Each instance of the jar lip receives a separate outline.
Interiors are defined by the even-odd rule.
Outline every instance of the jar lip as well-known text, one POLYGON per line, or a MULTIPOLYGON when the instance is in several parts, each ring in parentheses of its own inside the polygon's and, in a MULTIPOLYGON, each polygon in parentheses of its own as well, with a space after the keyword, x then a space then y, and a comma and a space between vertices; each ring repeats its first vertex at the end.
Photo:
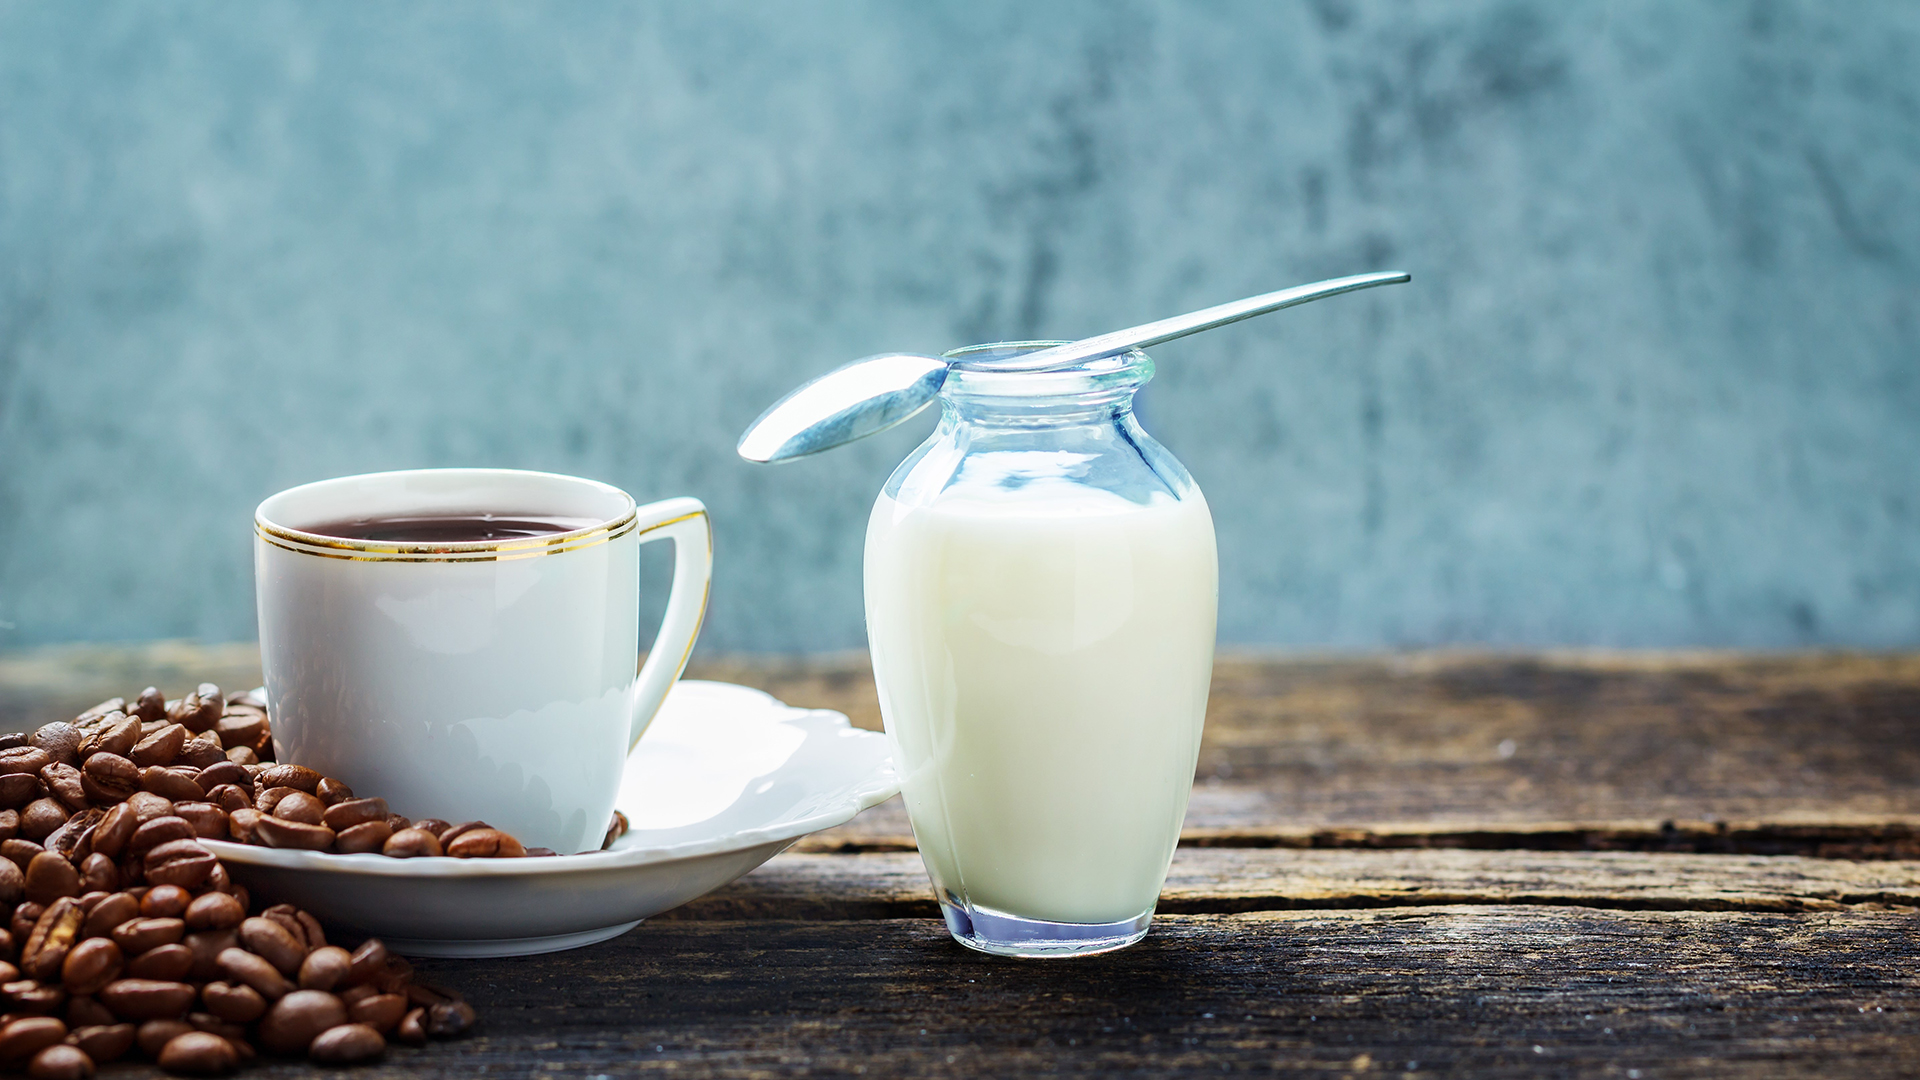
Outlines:
POLYGON ((978 344, 944 352, 942 358, 954 361, 942 392, 942 396, 1014 398, 1057 398, 1133 391, 1152 378, 1155 370, 1152 358, 1137 348, 1120 354, 1088 360, 1066 368, 1035 372, 1008 372, 968 366, 967 360, 1006 358, 1069 343, 1065 341, 1014 341, 978 344))

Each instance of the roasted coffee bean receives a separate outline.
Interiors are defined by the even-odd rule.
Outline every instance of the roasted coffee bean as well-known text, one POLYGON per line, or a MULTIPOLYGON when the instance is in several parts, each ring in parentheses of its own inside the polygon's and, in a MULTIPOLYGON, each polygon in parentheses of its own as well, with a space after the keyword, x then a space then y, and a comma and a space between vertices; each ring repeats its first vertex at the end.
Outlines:
POLYGON ((10 924, 10 931, 15 941, 24 945, 30 938, 34 927, 45 910, 45 906, 29 902, 23 902, 15 906, 10 924))
POLYGON ((158 1064, 167 1072, 190 1076, 219 1076, 228 1074, 239 1066, 240 1056, 233 1043, 215 1034, 189 1029, 166 1042, 156 1053, 158 1064))
POLYGON ((271 787, 260 785, 256 778, 256 793, 253 805, 255 809, 267 814, 275 813, 279 803, 287 796, 300 793, 299 789, 285 786, 271 787))
POLYGON ((251 791, 252 780, 243 768, 227 759, 223 754, 218 762, 202 767, 196 779, 203 787, 210 791, 217 786, 229 784, 251 791))
POLYGON ((72 764, 78 762, 78 748, 84 736, 81 730, 75 725, 63 722, 53 722, 39 728, 29 737, 29 744, 47 753, 54 762, 72 764))
POLYGON ((42 1049, 30 1061, 28 1075, 34 1080, 88 1080, 96 1074, 93 1060, 83 1051, 74 1045, 56 1044, 42 1049))
POLYGON ((377 938, 369 938, 351 953, 349 973, 346 980, 348 985, 353 986, 368 984, 384 969, 390 954, 382 941, 377 938))
POLYGON ((413 827, 412 822, 405 815, 390 813, 386 820, 392 832, 397 832, 401 830, 413 827))
POLYGON ((195 930, 236 928, 245 917, 245 910, 237 899, 224 893, 207 893, 193 899, 184 911, 184 918, 188 927, 195 930))
POLYGON ((260 758, 253 748, 245 746, 237 746, 228 749, 227 756, 229 761, 244 766, 256 766, 260 764, 260 758))
POLYGON ((157 1057, 168 1042, 174 1038, 194 1030, 191 1025, 178 1018, 149 1020, 139 1024, 136 1033, 136 1041, 142 1051, 150 1057, 157 1057))
POLYGON ((61 1011, 68 997, 64 988, 55 983, 44 983, 31 978, 0 986, 0 991, 14 1008, 10 1011, 34 1015, 53 1015, 61 1011))
POLYGON ((130 793, 125 800, 133 809, 138 822, 144 823, 157 817, 168 816, 173 813, 172 803, 165 796, 143 790, 130 793))
POLYGON ((46 792, 45 785, 37 775, 28 773, 0 774, 0 806, 10 810, 16 810, 43 796, 46 792))
POLYGON ((325 805, 314 795, 295 790, 279 800, 271 811, 271 815, 282 820, 309 825, 321 825, 324 819, 325 805))
POLYGON ((77 897, 82 891, 80 874, 67 859, 53 852, 43 852, 30 862, 25 875, 25 894, 28 900, 42 904, 50 904, 63 897, 77 897))
MULTIPOLYGON (((56 981, 66 956, 79 937, 86 915, 76 899, 65 897, 53 901, 36 920, 21 951, 20 968, 27 976, 44 981, 56 981)), ((22 908, 36 905, 26 904, 22 908)))
POLYGON ((491 828, 483 821, 468 821, 459 824, 450 826, 438 834, 438 838, 444 848, 451 844, 456 838, 465 833, 479 829, 491 828))
POLYGON ((130 893, 114 893, 102 900, 89 911, 83 925, 82 935, 89 938, 110 936, 114 929, 138 918, 138 900, 130 893))
POLYGON ((307 954, 306 946, 277 921, 257 916, 243 920, 239 929, 240 940, 245 947, 269 961, 283 975, 292 976, 298 971, 307 954))
POLYGON ((92 852, 116 859, 122 854, 139 825, 135 808, 125 803, 120 803, 106 810, 90 839, 92 852))
POLYGON ((139 740, 141 721, 134 717, 121 716, 110 719, 84 737, 78 748, 78 757, 83 761, 97 753, 111 753, 123 757, 130 753, 139 740))
POLYGON ((26 745, 0 750, 0 774, 10 774, 17 773, 36 775, 55 760, 52 755, 37 747, 26 745))
POLYGON ((63 1022, 54 1017, 29 1017, 12 1020, 0 1028, 0 1062, 17 1066, 48 1046, 59 1044, 66 1037, 67 1029, 63 1022))
POLYGON ((227 813, 220 807, 208 802, 175 802, 175 815, 189 822, 197 836, 203 839, 226 840, 229 836, 227 813))
POLYGON ((357 985, 350 985, 343 989, 336 991, 351 1011, 355 1003, 366 998, 381 994, 381 990, 369 984, 359 984, 357 985))
POLYGON ((225 711, 225 702, 218 687, 210 683, 204 683, 168 710, 168 719, 195 733, 212 729, 225 711))
POLYGON ((116 754, 102 751, 87 757, 82 767, 82 783, 87 796, 96 804, 120 802, 139 790, 139 767, 127 758, 116 754))
POLYGON ((82 887, 90 891, 104 891, 110 893, 118 889, 120 884, 118 871, 112 859, 95 851, 86 857, 81 866, 82 887))
POLYGON ((345 1023, 347 1019, 345 1008, 338 997, 330 993, 312 990, 296 990, 275 1001, 260 1022, 258 1031, 261 1047, 271 1053, 291 1055, 303 1053, 320 1033, 345 1023))
POLYGON ((295 764, 276 764, 265 767, 256 778, 256 785, 265 788, 285 786, 294 788, 310 794, 314 792, 323 778, 319 773, 307 767, 295 764))
POLYGON ((17 864, 9 859, 0 859, 0 904, 11 905, 18 903, 25 894, 25 876, 17 864))
POLYGON ((324 935, 315 921, 289 904, 272 905, 261 913, 261 917, 266 918, 280 925, 307 952, 325 945, 324 935))
POLYGON ((113 928, 110 937, 130 956, 136 956, 151 949, 180 942, 185 932, 184 920, 169 917, 151 918, 142 917, 130 920, 113 928))
POLYGON ((206 884, 219 866, 217 857, 194 839, 180 839, 161 844, 146 854, 142 867, 147 881, 152 884, 173 884, 189 889, 198 889, 206 884))
POLYGON ((66 822, 69 816, 68 810, 56 799, 44 797, 31 802, 20 814, 20 835, 31 841, 41 841, 66 822))
POLYGON ((133 1048, 136 1030, 134 1025, 122 1023, 107 1023, 75 1027, 68 1038, 71 1043, 87 1053, 96 1063, 103 1064, 119 1059, 133 1048))
POLYGON ((244 984, 253 988, 269 1001, 276 1001, 296 988, 270 961, 242 948, 229 948, 220 953, 218 959, 218 970, 227 980, 244 984))
POLYGON ((349 1020, 367 1025, 384 1034, 394 1030, 409 1009, 409 1001, 402 995, 373 993, 348 1002, 349 1020))
POLYGON ((375 1060, 383 1054, 386 1047, 385 1040, 379 1031, 370 1025, 359 1023, 347 1023, 326 1030, 313 1039, 308 1050, 309 1057, 316 1062, 330 1064, 351 1064, 375 1060))
POLYGON ((247 1041, 248 1033, 245 1026, 228 1022, 209 1012, 192 1012, 186 1017, 187 1021, 195 1030, 214 1034, 235 1043, 243 1043, 247 1041))
POLYGON ((244 748, 253 749, 259 745, 267 729, 265 717, 248 710, 244 711, 230 711, 217 721, 214 732, 226 749, 244 748))
POLYGON ((221 973, 218 961, 219 954, 230 948, 237 948, 239 943, 236 930, 231 929, 214 929, 188 933, 182 941, 194 952, 194 966, 189 977, 194 981, 206 981, 219 977, 221 973))
MULTIPOLYGON (((117 1015, 129 1020, 137 1021, 180 1017, 187 1012, 195 997, 195 989, 191 984, 168 980, 122 978, 109 983, 98 992, 98 999, 117 1015)), ((430 1009, 428 1030, 433 1031, 433 1017, 430 1009)))
POLYGON ((229 814, 229 832, 235 841, 243 843, 256 843, 255 826, 268 815, 250 807, 231 810, 229 814))
POLYGON ((185 768, 150 766, 140 769, 140 781, 142 789, 175 802, 184 801, 195 802, 205 800, 205 791, 193 778, 193 770, 185 768))
POLYGON ((445 854, 458 858, 521 858, 527 853, 520 842, 509 834, 493 828, 477 828, 458 834, 445 848, 445 854))
POLYGON ((187 890, 173 885, 158 885, 148 890, 140 899, 140 913, 143 917, 156 918, 182 918, 194 898, 187 890))
POLYGON ((267 1000, 256 990, 248 985, 223 981, 215 981, 207 983, 202 992, 202 998, 210 1012, 229 1022, 242 1024, 251 1023, 264 1014, 267 1008, 267 1000))
POLYGON ((163 719, 167 710, 164 696, 156 687, 148 686, 138 696, 136 702, 130 712, 143 721, 163 719))
POLYGON ((102 1026, 118 1024, 119 1020, 104 1006, 91 996, 80 995, 70 997, 66 1011, 66 1021, 70 1030, 88 1026, 102 1026))
POLYGON ((426 1008, 416 1007, 407 1012, 395 1029, 395 1035, 401 1041, 417 1047, 427 1045, 428 1035, 426 1027, 426 1008))
POLYGON ((127 756, 135 764, 142 767, 163 766, 172 764, 179 755, 190 733, 187 728, 176 723, 169 723, 141 739, 127 756))
POLYGON ((210 731, 188 739, 175 763, 175 767, 185 766, 198 770, 218 764, 231 764, 217 736, 210 731))
POLYGON ((323 823, 337 832, 368 822, 385 821, 390 814, 386 801, 380 797, 340 801, 325 807, 323 823))
POLYGON ((196 960, 191 949, 183 944, 171 944, 151 949, 127 961, 124 974, 130 978, 172 981, 184 981, 190 976, 196 960))
POLYGON ((356 797, 352 789, 342 781, 328 777, 323 777, 316 786, 314 793, 328 808, 344 802, 354 801, 356 797))
POLYGON ((440 819, 426 818, 414 821, 411 827, 425 830, 431 833, 437 838, 443 833, 453 828, 452 824, 440 819))
POLYGON ((70 816, 68 820, 42 841, 46 849, 72 861, 82 861, 91 850, 90 834, 105 817, 104 810, 90 807, 70 816))
POLYGON ((21 746, 29 745, 27 734, 20 732, 0 733, 0 750, 10 749, 21 746))
POLYGON ((192 825, 182 817, 172 814, 151 819, 137 827, 126 847, 127 854, 142 856, 163 844, 171 841, 195 838, 197 834, 192 825))
POLYGON ((340 946, 322 946, 309 953, 299 967, 297 982, 300 988, 331 991, 343 984, 351 968, 351 954, 340 946))
POLYGON ((125 964, 124 951, 111 940, 100 938, 86 938, 72 947, 63 961, 60 976, 62 984, 71 995, 89 995, 97 992, 120 975, 125 964))
POLYGON ((408 828, 394 832, 382 847, 383 854, 396 858, 437 857, 443 855, 443 849, 433 833, 419 828, 408 828))
POLYGON ((373 977, 372 984, 383 992, 404 993, 411 987, 414 972, 411 964, 402 957, 389 954, 382 968, 373 977))
POLYGON ((12 839, 18 835, 19 817, 18 811, 14 809, 0 810, 0 840, 12 839))
POLYGON ((243 809, 254 810, 252 797, 247 794, 246 790, 235 784, 222 784, 208 789, 206 802, 217 807, 227 814, 243 809))
POLYGON ((332 845, 336 833, 324 826, 285 821, 273 816, 263 816, 254 823, 252 834, 256 841, 268 847, 287 849, 324 850, 332 845))
POLYGON ((51 796, 58 800, 71 811, 79 811, 90 807, 90 802, 85 792, 80 769, 72 764, 56 761, 41 770, 39 776, 51 796))
POLYGON ((385 820, 367 821, 341 830, 336 835, 334 850, 344 854, 380 852, 392 835, 392 829, 385 820))

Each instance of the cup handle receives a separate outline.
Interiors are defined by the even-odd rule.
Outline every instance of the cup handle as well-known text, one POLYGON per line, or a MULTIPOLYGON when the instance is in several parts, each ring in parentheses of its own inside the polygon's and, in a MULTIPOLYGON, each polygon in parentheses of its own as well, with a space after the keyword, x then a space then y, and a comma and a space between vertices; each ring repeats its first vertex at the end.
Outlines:
POLYGON ((653 719, 668 692, 684 670, 703 619, 709 593, 712 558, 711 525, 705 505, 695 498, 683 497, 664 500, 637 508, 637 537, 642 544, 664 539, 674 540, 675 568, 665 614, 653 645, 638 675, 633 694, 629 748, 630 753, 653 719))

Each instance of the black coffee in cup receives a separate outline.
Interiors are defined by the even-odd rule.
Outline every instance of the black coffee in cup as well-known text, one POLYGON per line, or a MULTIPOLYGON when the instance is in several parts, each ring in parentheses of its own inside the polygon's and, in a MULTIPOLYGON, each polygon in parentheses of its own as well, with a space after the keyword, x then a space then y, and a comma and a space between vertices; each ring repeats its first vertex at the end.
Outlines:
POLYGON ((341 539, 389 543, 460 543, 511 540, 557 534, 588 528, 598 523, 595 519, 512 513, 476 513, 462 515, 396 516, 338 521, 306 526, 304 531, 341 539))

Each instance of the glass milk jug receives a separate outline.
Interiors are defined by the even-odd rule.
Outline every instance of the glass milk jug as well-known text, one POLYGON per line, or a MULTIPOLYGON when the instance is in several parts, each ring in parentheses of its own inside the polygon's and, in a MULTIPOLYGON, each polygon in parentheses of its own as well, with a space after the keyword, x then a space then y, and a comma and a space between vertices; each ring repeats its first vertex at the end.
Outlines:
POLYGON ((967 366, 1057 343, 986 344, 946 354, 956 362, 943 387, 940 426, 892 473, 872 511, 865 548, 866 619, 881 705, 918 846, 953 937, 971 948, 1007 956, 1069 956, 1120 948, 1144 937, 1176 844, 1194 774, 1211 674, 1218 590, 1214 531, 1206 501, 1181 463, 1141 428, 1132 411, 1132 395, 1153 376, 1153 362, 1139 350, 1045 373, 1008 373, 967 366))

